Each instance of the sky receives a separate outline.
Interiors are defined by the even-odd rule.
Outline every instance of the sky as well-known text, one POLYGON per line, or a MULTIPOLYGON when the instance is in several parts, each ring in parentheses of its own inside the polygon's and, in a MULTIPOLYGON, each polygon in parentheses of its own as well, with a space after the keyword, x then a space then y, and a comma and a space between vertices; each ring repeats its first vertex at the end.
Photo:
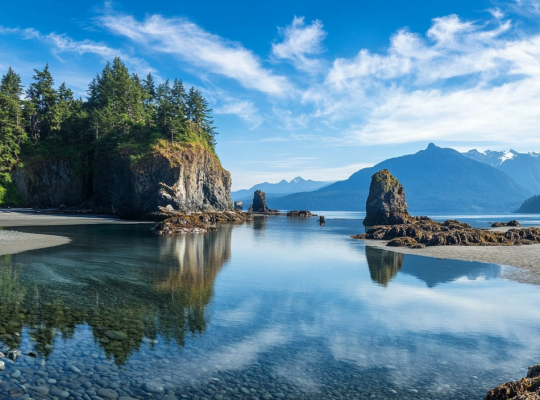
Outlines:
POLYGON ((20 0, 3 4, 0 19, 0 75, 11 66, 22 76, 24 85, 30 84, 34 68, 41 69, 48 63, 57 85, 63 82, 84 99, 89 82, 114 56, 120 56, 132 72, 144 75, 151 71, 157 81, 178 78, 202 91, 212 107, 219 134, 217 152, 224 167, 232 173, 233 190, 248 188, 257 183, 296 178, 330 181, 343 180, 360 169, 390 158, 423 150, 430 142, 462 151, 473 149, 540 151, 540 0, 436 0, 393 0, 363 1, 281 0, 113 1, 20 0))

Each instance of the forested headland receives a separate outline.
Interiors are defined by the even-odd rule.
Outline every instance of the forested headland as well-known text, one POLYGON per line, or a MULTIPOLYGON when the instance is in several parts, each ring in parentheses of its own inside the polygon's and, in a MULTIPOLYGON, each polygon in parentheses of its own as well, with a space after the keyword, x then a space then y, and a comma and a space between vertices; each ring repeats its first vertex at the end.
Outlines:
POLYGON ((200 91, 192 87, 188 91, 179 79, 169 80, 157 85, 151 73, 143 78, 129 71, 120 58, 114 58, 89 84, 86 98, 77 98, 65 82, 57 86, 47 64, 42 70, 35 69, 32 82, 25 88, 22 84, 20 75, 10 67, 0 81, 0 205, 19 205, 22 200, 11 180, 10 171, 16 166, 37 158, 58 157, 71 160, 81 172, 91 171, 96 160, 122 150, 127 151, 135 161, 157 147, 163 148, 193 144, 204 147, 215 156, 216 130, 209 105, 200 91))

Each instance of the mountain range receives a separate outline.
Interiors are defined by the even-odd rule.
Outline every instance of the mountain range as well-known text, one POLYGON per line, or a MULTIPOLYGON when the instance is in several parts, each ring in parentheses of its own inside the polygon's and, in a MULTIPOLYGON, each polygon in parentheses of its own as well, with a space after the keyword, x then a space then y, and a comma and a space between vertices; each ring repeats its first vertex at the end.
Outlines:
POLYGON ((296 177, 289 182, 285 180, 283 180, 278 183, 271 183, 265 182, 254 186, 249 189, 245 189, 237 191, 231 193, 231 197, 233 201, 251 201, 253 198, 253 192, 257 190, 261 190, 266 193, 267 199, 270 198, 281 197, 290 194, 301 192, 308 192, 316 190, 333 183, 334 182, 329 182, 306 180, 300 177, 296 177))
POLYGON ((488 151, 482 152, 474 149, 462 154, 467 157, 494 167, 506 173, 517 183, 535 194, 540 194, 540 153, 528 152, 530 153, 519 153, 513 150, 505 151, 488 151))
MULTIPOLYGON (((353 174, 346 180, 337 182, 308 193, 297 193, 277 198, 269 199, 268 204, 270 208, 286 210, 295 209, 307 209, 317 211, 332 210, 355 211, 364 211, 372 174, 386 167, 403 185, 406 192, 406 198, 410 211, 417 213, 428 212, 456 212, 471 213, 494 212, 513 212, 536 191, 534 183, 522 180, 522 184, 516 183, 502 167, 510 160, 523 159, 533 175, 535 164, 529 161, 535 156, 522 157, 519 153, 504 157, 493 154, 483 157, 473 152, 462 154, 455 150, 447 148, 442 148, 430 143, 427 148, 416 153, 386 160, 372 167, 365 168, 353 174)), ((514 172, 521 164, 512 162, 509 172, 520 175, 514 172)))

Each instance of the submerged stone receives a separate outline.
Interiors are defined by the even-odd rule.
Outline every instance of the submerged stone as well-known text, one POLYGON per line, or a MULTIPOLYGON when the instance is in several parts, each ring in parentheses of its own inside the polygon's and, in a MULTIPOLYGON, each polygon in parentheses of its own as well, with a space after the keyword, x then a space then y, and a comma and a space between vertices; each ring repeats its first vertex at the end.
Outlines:
POLYGON ((123 332, 119 331, 107 331, 106 330, 105 335, 108 339, 115 340, 124 340, 128 338, 127 334, 123 332))

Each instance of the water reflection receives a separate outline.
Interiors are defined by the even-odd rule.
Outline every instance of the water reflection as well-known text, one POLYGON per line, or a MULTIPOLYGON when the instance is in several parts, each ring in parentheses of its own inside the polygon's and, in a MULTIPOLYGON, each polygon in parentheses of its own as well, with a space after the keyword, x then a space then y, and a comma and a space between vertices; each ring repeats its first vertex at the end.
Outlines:
POLYGON ((390 251, 387 251, 371 247, 366 247, 365 251, 371 278, 375 282, 379 283, 381 285, 386 287, 390 281, 396 275, 403 265, 404 255, 390 251))
POLYGON ((424 282, 428 287, 432 288, 439 284, 455 281, 461 278, 472 280, 480 278, 489 279, 495 279, 501 275, 501 265, 446 259, 437 259, 430 257, 425 257, 400 254, 395 252, 372 247, 366 247, 365 251, 371 278, 375 282, 385 287, 399 272, 413 276, 424 282))
POLYGON ((47 274, 42 271, 35 280, 34 265, 24 267, 7 256, 0 263, 0 341, 9 348, 17 348, 26 328, 38 354, 48 357, 54 349, 54 339, 59 335, 64 338, 72 337, 76 326, 87 323, 90 327, 95 340, 108 356, 120 364, 124 363, 133 352, 138 350, 143 342, 152 343, 159 336, 180 346, 184 346, 187 335, 203 334, 208 323, 205 311, 213 296, 213 286, 218 273, 231 256, 231 225, 209 235, 192 235, 163 238, 158 248, 157 263, 150 268, 146 268, 142 280, 136 268, 128 268, 102 273, 98 270, 86 270, 87 278, 81 286, 80 275, 83 271, 77 270, 78 275, 62 270, 62 279, 57 278, 57 271, 47 274))

